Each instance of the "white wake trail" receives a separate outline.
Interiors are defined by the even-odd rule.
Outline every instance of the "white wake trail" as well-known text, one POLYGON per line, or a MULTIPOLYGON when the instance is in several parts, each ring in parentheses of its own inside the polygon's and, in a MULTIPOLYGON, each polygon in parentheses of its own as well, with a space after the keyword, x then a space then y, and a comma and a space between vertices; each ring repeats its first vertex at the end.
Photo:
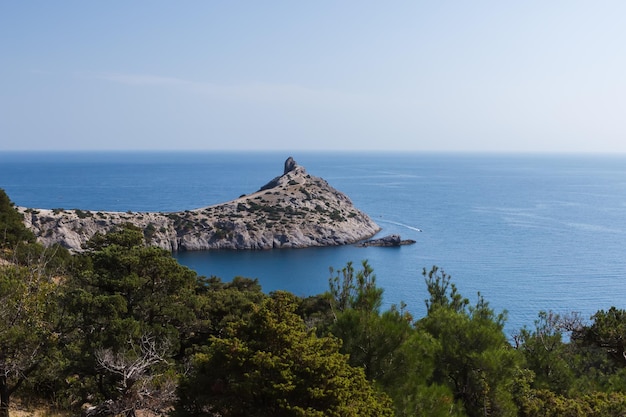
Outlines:
POLYGON ((377 218, 377 221, 381 221, 380 222, 392 224, 404 227, 418 232, 422 232, 422 229, 408 225, 401 223, 393 221, 387 220, 378 220, 377 218))

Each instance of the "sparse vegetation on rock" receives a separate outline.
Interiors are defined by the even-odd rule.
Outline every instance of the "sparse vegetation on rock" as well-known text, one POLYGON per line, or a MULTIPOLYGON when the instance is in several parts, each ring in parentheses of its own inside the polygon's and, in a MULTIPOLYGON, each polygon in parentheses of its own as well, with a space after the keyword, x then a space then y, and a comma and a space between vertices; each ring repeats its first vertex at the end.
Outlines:
POLYGON ((94 213, 77 209, 72 210, 19 208, 19 212, 24 216, 24 223, 45 247, 57 243, 75 252, 80 252, 87 241, 97 233, 103 234, 124 223, 131 223, 143 230, 148 244, 172 251, 184 250, 241 249, 256 250, 352 244, 372 236, 381 229, 370 217, 356 208, 347 196, 333 188, 323 179, 309 175, 303 167, 296 164, 292 157, 285 162, 285 171, 252 194, 243 194, 235 200, 213 206, 173 213, 101 212, 94 213))

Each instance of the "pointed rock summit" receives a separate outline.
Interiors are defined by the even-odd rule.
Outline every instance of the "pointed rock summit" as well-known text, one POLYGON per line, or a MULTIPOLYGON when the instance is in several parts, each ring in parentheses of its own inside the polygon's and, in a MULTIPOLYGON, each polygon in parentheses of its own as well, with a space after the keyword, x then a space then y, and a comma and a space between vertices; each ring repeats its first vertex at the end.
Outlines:
POLYGON ((278 248, 295 248, 352 244, 371 237, 381 229, 369 216, 357 209, 346 195, 336 190, 321 178, 310 175, 290 156, 285 162, 283 175, 276 177, 256 192, 225 203, 192 210, 168 213, 140 212, 95 212, 79 210, 53 210, 18 208, 24 216, 26 226, 34 232, 40 242, 46 245, 57 243, 73 251, 81 251, 85 243, 96 233, 104 233, 124 223, 131 223, 143 229, 148 244, 172 251, 225 249, 242 250, 260 250, 278 248))
POLYGON ((261 191, 277 187, 281 184, 281 180, 287 177, 291 180, 292 177, 296 175, 306 175, 306 171, 303 166, 298 165, 291 155, 284 163, 284 170, 283 175, 276 177, 265 185, 261 187, 259 191, 261 191), (293 175, 287 175, 291 173, 293 175))
POLYGON ((294 159, 290 156, 285 162, 284 167, 284 173, 283 175, 287 174, 292 171, 298 166, 294 159))

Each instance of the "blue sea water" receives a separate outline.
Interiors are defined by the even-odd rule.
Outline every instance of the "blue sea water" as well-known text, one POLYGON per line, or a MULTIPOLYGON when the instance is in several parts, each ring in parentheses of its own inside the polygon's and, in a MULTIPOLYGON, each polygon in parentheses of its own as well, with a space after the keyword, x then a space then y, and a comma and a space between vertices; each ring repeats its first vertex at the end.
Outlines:
MULTIPOLYGON (((370 215, 383 229, 380 235, 397 233, 418 243, 398 248, 358 248, 353 246, 253 252, 186 252, 175 254, 179 262, 207 276, 214 275, 230 281, 235 275, 258 278, 265 291, 285 289, 303 296, 320 293, 328 289, 329 267, 342 268, 349 260, 357 264, 366 258, 375 271, 378 284, 384 288, 385 307, 404 301, 416 318, 424 315, 427 295, 421 271, 436 264, 449 273, 462 294, 474 302, 479 291, 496 311, 508 310, 507 330, 510 335, 524 326, 532 326, 539 311, 578 312, 586 319, 598 310, 615 306, 626 309, 626 156, 426 154, 322 153, 298 153, 291 155, 313 175, 323 177, 334 187, 350 196, 356 206, 370 215)), ((34 153, 0 152, 0 185, 17 205, 35 208, 54 208, 129 211, 178 211, 220 203, 254 191, 282 172, 287 153, 157 153, 135 152, 81 153, 34 153)))

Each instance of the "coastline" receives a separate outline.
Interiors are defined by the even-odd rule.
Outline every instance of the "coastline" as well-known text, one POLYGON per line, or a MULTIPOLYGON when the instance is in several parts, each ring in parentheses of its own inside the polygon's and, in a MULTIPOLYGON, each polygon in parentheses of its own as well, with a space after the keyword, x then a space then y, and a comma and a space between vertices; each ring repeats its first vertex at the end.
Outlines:
POLYGON ((192 251, 222 249, 241 250, 262 250, 282 248, 296 248, 352 244, 374 236, 381 228, 367 215, 355 207, 347 196, 335 189, 321 178, 310 175, 290 157, 285 163, 283 174, 275 178, 255 192, 227 202, 197 209, 166 213, 160 212, 122 212, 81 210, 17 208, 23 215, 26 226, 34 232, 40 242, 47 246, 57 243, 77 253, 95 233, 104 233, 121 224, 130 223, 141 228, 148 244, 172 251, 192 251))

